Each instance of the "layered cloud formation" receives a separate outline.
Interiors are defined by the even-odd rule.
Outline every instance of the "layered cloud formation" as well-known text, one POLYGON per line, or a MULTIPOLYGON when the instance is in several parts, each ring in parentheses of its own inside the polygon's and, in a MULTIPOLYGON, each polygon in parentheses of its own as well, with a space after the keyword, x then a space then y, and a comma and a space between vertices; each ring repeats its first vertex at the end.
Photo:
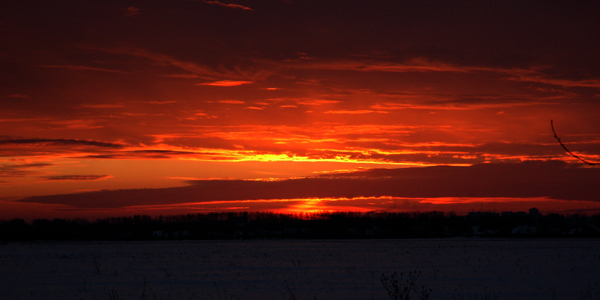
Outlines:
MULTIPOLYGON (((264 184, 269 190, 280 184, 289 184, 288 195, 277 193, 278 200, 305 197, 503 197, 598 201, 590 185, 579 186, 558 175, 562 172, 585 182, 591 169, 579 168, 579 161, 564 151, 553 137, 550 121, 569 150, 587 161, 600 162, 600 59, 596 52, 600 47, 599 4, 593 2, 565 3, 509 2, 464 4, 431 2, 365 1, 348 5, 319 1, 171 1, 153 0, 133 4, 37 1, 5 3, 0 11, 2 43, 0 47, 0 197, 5 203, 52 203, 29 197, 69 194, 99 190, 121 196, 141 188, 161 188, 152 203, 172 204, 178 193, 220 181, 185 182, 171 178, 228 178, 222 182, 224 191, 264 184), (529 195, 524 188, 505 192, 468 183, 491 172, 514 185, 511 166, 538 171, 562 162, 569 163, 555 168, 555 178, 562 178, 564 194, 552 188, 546 193, 538 192, 547 181, 533 182, 529 195), (445 174, 446 169, 466 178, 463 189, 432 185, 425 194, 407 188, 403 194, 384 185, 403 186, 402 181, 357 179, 356 168, 394 169, 394 176, 445 174), (347 195, 316 183, 336 182, 364 188, 347 195), (350 177, 323 178, 314 172, 352 173, 350 177), (320 187, 321 192, 304 196, 298 193, 311 189, 300 182, 320 187), (463 174, 464 170, 483 170, 475 178, 463 174), (259 182, 235 181, 248 179, 279 180, 259 182)), ((231 200, 263 199, 243 192, 231 200)), ((103 207, 82 200, 75 207, 103 207)), ((224 198, 212 192, 201 201, 224 198)), ((130 200, 118 198, 122 206, 134 205, 130 200)), ((432 182, 448 182, 432 176, 432 182)), ((363 203, 353 208, 369 208, 363 203)), ((103 208, 120 207, 114 203, 103 208)))
POLYGON ((562 162, 531 162, 519 163, 479 164, 468 167, 441 166, 418 168, 386 169, 374 169, 363 171, 331 174, 314 177, 271 181, 257 180, 198 180, 190 181, 188 186, 183 187, 156 189, 138 189, 92 192, 67 195, 41 196, 23 199, 22 202, 29 202, 66 205, 77 208, 115 208, 131 206, 157 205, 248 200, 274 200, 312 198, 316 199, 343 198, 347 199, 376 197, 419 198, 545 198, 563 200, 595 201, 600 198, 600 190, 595 187, 600 179, 600 169, 572 166, 562 162))

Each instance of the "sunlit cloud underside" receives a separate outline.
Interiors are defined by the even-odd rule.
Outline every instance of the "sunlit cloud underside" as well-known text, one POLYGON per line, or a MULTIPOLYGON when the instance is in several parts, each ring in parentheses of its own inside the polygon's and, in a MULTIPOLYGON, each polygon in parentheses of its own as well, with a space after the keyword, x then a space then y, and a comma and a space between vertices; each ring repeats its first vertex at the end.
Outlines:
MULTIPOLYGON (((351 210, 388 209, 385 205, 360 202, 357 197, 383 197, 421 199, 544 199, 548 201, 598 201, 596 168, 579 161, 600 162, 600 75, 599 2, 518 4, 510 3, 427 4, 392 1, 358 1, 349 6, 320 1, 145 1, 135 4, 68 1, 59 3, 37 0, 6 3, 0 11, 2 44, 0 50, 0 210, 6 218, 24 216, 80 216, 88 209, 108 215, 142 207, 166 213, 191 203, 258 200, 256 209, 311 211, 319 207, 351 210), (236 180, 289 183, 294 187, 265 198, 266 190, 226 197, 236 180), (403 169, 370 181, 343 182, 340 178, 373 177, 382 169, 403 169), (226 189, 205 191, 192 188, 211 180, 224 182, 226 189), (334 178, 352 194, 322 184, 324 178, 334 178), (315 183, 311 188, 295 185, 302 179, 315 183), (347 199, 296 202, 284 199, 347 199), (99 196, 112 191, 120 201, 99 196), (155 192, 140 198, 143 189, 155 192), (557 139, 549 125, 553 119, 557 139), (558 136, 571 155, 558 144, 558 136), (186 187, 193 192, 182 197, 186 187)), ((229 209, 254 209, 254 204, 237 203, 229 209)), ((456 205, 434 204, 447 210, 464 208, 456 205)), ((207 212, 210 204, 196 205, 207 212)), ((421 201, 418 206, 434 205, 421 201)))
MULTIPOLYGON (((592 201, 573 201, 550 199, 545 197, 533 198, 455 198, 451 197, 439 198, 416 198, 380 197, 357 197, 353 198, 316 198, 215 201, 175 204, 177 205, 154 205, 132 206, 125 207, 118 210, 102 208, 75 208, 63 205, 42 205, 38 210, 44 211, 47 216, 58 216, 67 217, 76 214, 82 217, 93 219, 119 216, 146 215, 154 216, 218 212, 268 212, 288 214, 298 214, 346 212, 398 212, 413 213, 433 211, 450 212, 463 215, 473 211, 508 212, 526 211, 535 207, 545 214, 555 213, 564 214, 587 214, 600 212, 600 203, 592 201)), ((30 207, 33 205, 24 205, 30 207)))

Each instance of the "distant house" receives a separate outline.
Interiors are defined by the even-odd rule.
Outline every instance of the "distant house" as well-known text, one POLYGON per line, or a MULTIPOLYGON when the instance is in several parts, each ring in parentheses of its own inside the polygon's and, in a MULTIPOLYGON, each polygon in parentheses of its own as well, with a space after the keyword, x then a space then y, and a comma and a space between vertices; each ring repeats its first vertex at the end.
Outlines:
POLYGON ((536 208, 532 208, 530 209, 529 210, 529 216, 536 220, 541 217, 541 214, 540 214, 538 209, 536 208))
POLYGON ((190 236, 190 232, 187 230, 179 230, 181 231, 176 231, 172 232, 171 236, 177 238, 181 238, 190 236))
POLYGON ((519 212, 515 212, 514 211, 513 216, 519 218, 524 218, 528 216, 528 213, 527 213, 523 211, 517 211, 519 212))
POLYGON ((158 230, 157 231, 153 231, 151 237, 155 239, 165 239, 169 238, 174 239, 178 239, 190 237, 191 235, 190 231, 186 230, 174 231, 170 232, 158 230))
POLYGON ((527 230, 527 226, 517 226, 511 230, 511 234, 525 234, 527 230))
POLYGON ((518 226, 514 228, 513 228, 511 232, 511 234, 516 235, 523 235, 536 234, 537 232, 537 227, 531 226, 518 226))
POLYGON ((290 235, 297 234, 299 230, 298 228, 284 228, 284 234, 286 235, 290 235))
POLYGON ((477 219, 481 218, 483 216, 483 212, 477 211, 478 212, 472 211, 474 212, 469 212, 467 215, 468 218, 477 219))

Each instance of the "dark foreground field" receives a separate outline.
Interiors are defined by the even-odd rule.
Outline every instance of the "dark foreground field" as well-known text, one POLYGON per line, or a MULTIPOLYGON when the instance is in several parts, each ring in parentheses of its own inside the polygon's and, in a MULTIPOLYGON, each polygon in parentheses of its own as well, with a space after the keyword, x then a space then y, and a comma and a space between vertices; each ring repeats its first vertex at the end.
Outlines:
POLYGON ((411 299, 424 298, 419 294, 425 287, 431 299, 600 299, 600 239, 458 239, 286 240, 94 242, 57 242, 11 243, 0 245, 0 295, 5 299, 308 299, 391 299, 382 283, 382 274, 389 278, 396 272, 404 277, 398 284, 402 288, 411 271, 421 272, 418 278, 413 276, 415 287, 411 299))

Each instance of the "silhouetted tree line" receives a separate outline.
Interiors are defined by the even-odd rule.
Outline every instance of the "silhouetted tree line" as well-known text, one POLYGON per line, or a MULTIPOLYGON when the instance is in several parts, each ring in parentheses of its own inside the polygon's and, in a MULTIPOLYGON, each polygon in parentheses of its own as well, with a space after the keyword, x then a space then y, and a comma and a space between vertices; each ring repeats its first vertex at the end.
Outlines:
POLYGON ((551 214, 543 215, 536 213, 508 213, 474 212, 462 217, 455 214, 433 211, 414 213, 372 212, 366 213, 346 212, 298 214, 286 214, 262 212, 220 213, 194 214, 152 217, 143 215, 100 219, 92 222, 84 219, 38 219, 29 223, 21 219, 0 221, 0 241, 54 240, 129 240, 194 239, 252 239, 275 238, 338 239, 369 238, 422 238, 464 236, 501 237, 600 237, 600 213, 592 216, 551 214))

